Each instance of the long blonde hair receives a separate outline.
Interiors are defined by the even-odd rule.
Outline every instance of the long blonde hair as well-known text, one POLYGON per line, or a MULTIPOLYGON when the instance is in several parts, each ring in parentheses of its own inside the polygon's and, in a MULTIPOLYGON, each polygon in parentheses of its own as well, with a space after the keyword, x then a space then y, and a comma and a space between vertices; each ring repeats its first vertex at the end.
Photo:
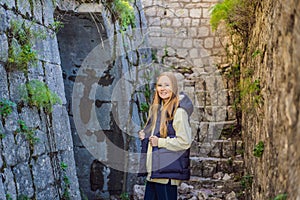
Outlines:
POLYGON ((159 109, 161 109, 160 129, 160 137, 164 137, 163 138, 167 137, 167 125, 168 121, 173 119, 176 110, 179 104, 178 86, 176 77, 175 76, 172 72, 162 72, 157 79, 158 81, 161 76, 167 76, 170 80, 171 81, 172 93, 171 97, 169 98, 167 102, 162 105, 162 100, 158 94, 157 85, 156 86, 156 90, 154 95, 153 102, 149 110, 148 123, 151 118, 151 130, 152 132, 155 128, 157 119, 157 114, 158 116, 159 109))

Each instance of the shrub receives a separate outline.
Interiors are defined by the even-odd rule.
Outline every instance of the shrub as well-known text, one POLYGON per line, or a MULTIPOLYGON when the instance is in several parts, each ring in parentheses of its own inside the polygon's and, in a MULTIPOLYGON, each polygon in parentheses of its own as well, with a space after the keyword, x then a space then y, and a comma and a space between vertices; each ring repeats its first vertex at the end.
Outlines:
POLYGON ((53 105, 57 103, 61 104, 62 103, 60 98, 48 88, 46 84, 38 80, 32 80, 22 86, 21 91, 22 89, 22 99, 26 102, 31 106, 35 106, 39 108, 44 108, 46 113, 51 113, 53 109, 52 110, 53 105))

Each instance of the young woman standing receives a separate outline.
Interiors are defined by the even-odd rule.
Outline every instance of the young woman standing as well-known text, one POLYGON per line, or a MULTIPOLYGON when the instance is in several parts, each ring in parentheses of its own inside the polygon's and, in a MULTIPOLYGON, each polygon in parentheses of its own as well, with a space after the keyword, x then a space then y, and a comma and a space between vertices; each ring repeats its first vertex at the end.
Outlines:
POLYGON ((142 174, 147 176, 147 180, 144 200, 177 200, 177 187, 182 180, 188 180, 190 177, 190 171, 189 152, 192 141, 192 137, 189 118, 193 111, 193 106, 191 100, 183 93, 179 95, 178 90, 177 80, 175 76, 172 72, 164 72, 158 77, 153 102, 150 108, 148 120, 144 129, 139 132, 139 137, 142 142, 142 150, 140 168, 140 175, 142 174))

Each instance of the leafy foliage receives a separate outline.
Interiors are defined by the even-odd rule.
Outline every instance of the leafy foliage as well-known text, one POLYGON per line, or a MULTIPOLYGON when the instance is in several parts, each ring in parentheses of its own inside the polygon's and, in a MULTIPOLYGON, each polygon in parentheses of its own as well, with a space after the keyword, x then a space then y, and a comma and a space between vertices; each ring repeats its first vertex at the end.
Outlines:
POLYGON ((274 199, 275 200, 286 200, 287 198, 287 194, 281 194, 277 195, 274 199))
POLYGON ((53 105, 57 103, 61 104, 62 103, 60 98, 48 88, 46 84, 38 80, 31 80, 21 88, 22 92, 22 98, 26 103, 27 101, 29 105, 38 107, 39 108, 44 108, 47 113, 51 113, 53 105))
POLYGON ((254 148, 253 153, 255 157, 261 157, 264 151, 264 145, 263 141, 259 141, 259 142, 254 148))
POLYGON ((241 178, 241 182, 240 182, 242 187, 245 189, 250 189, 252 187, 253 177, 252 175, 246 175, 241 178))
POLYGON ((28 141, 32 149, 34 147, 32 146, 40 140, 36 137, 35 136, 34 129, 28 127, 24 121, 22 120, 18 120, 19 125, 20 127, 17 131, 18 133, 22 133, 25 134, 26 138, 28 141))
POLYGON ((33 43, 32 45, 31 39, 35 37, 36 36, 34 32, 32 31, 30 26, 26 26, 24 21, 21 23, 17 21, 12 21, 11 24, 10 30, 11 36, 9 40, 10 42, 9 48, 8 65, 10 70, 14 68, 21 70, 26 71, 28 67, 28 64, 31 63, 35 64, 37 60, 37 56, 36 52, 32 49, 33 43))
POLYGON ((232 26, 234 22, 231 22, 231 16, 239 2, 239 0, 224 0, 223 2, 219 3, 212 7, 211 12, 211 17, 210 22, 213 30, 216 30, 222 20, 223 20, 230 26, 232 26))
POLYGON ((15 103, 10 101, 11 100, 5 99, 1 99, 0 102, 0 114, 5 118, 13 111, 13 107, 17 106, 16 105, 15 103))
POLYGON ((64 184, 63 193, 62 199, 65 200, 69 200, 71 199, 69 191, 70 187, 70 180, 68 176, 67 175, 67 171, 68 165, 66 163, 62 162, 61 162, 60 166, 61 168, 63 173, 62 174, 62 179, 64 184))
POLYGON ((134 9, 132 5, 130 3, 132 2, 129 0, 107 0, 104 4, 108 9, 111 12, 112 16, 113 22, 118 21, 119 21, 122 30, 126 30, 128 27, 130 25, 134 27, 135 25, 135 18, 134 9))

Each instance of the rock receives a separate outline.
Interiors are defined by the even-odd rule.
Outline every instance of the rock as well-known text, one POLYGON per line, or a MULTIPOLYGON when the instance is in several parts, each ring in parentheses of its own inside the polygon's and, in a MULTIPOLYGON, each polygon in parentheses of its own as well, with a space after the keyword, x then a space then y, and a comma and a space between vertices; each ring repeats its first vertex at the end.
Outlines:
POLYGON ((236 195, 234 191, 232 191, 232 192, 226 195, 225 200, 237 200, 236 195))
POLYGON ((226 172, 223 178, 223 180, 225 180, 226 181, 231 179, 231 178, 226 172))
POLYGON ((178 188, 178 192, 182 194, 186 194, 191 192, 191 191, 194 187, 185 183, 181 183, 181 184, 178 188))
POLYGON ((217 172, 219 173, 215 173, 213 176, 214 180, 215 179, 221 180, 224 175, 223 172, 217 172))
POLYGON ((199 191, 198 194, 198 199, 200 200, 204 200, 208 199, 208 194, 204 191, 199 191))
POLYGON ((134 195, 134 200, 142 200, 144 198, 145 186, 143 185, 134 185, 134 191, 133 189, 134 195))

